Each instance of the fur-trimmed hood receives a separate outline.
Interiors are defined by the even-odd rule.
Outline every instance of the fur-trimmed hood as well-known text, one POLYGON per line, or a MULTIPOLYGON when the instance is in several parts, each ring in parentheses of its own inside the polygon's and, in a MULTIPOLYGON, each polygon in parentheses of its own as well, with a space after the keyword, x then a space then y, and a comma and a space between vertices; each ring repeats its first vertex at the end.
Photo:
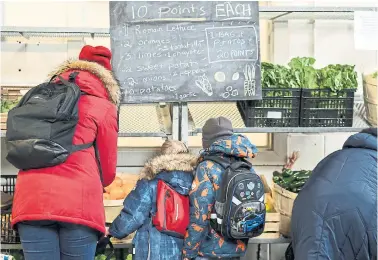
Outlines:
POLYGON ((76 70, 87 71, 99 78, 103 84, 107 91, 109 98, 111 102, 118 106, 120 102, 120 85, 114 76, 113 73, 97 63, 83 60, 71 59, 66 61, 60 65, 48 75, 50 78, 55 75, 59 75, 66 72, 70 70, 76 70))
POLYGON ((154 158, 148 161, 145 165, 140 174, 139 178, 142 179, 152 180, 157 175, 162 172, 179 171, 186 172, 192 174, 196 166, 198 157, 190 154, 174 154, 172 155, 161 155, 154 158))

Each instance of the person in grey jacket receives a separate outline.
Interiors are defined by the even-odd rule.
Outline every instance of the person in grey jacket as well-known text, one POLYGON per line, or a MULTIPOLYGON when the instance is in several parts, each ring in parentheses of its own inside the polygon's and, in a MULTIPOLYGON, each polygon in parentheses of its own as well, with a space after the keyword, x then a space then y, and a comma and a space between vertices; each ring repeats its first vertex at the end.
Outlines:
POLYGON ((308 181, 295 200, 292 215, 291 227, 292 231, 292 246, 295 259, 304 260, 377 260, 377 128, 371 128, 351 136, 345 143, 342 149, 333 153, 325 158, 317 165, 308 181))

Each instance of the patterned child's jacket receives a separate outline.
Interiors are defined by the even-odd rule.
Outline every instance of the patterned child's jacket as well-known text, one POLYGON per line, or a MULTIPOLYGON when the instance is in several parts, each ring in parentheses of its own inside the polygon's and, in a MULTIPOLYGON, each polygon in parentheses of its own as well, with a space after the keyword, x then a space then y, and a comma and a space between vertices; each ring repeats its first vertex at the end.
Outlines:
POLYGON ((135 260, 180 260, 183 244, 183 239, 173 237, 160 232, 152 225, 151 217, 156 211, 156 200, 157 184, 159 179, 164 181, 179 193, 188 196, 193 179, 193 173, 197 158, 188 154, 179 154, 177 155, 164 155, 156 157, 146 164, 141 173, 141 176, 135 188, 126 198, 124 202, 124 207, 119 216, 113 222, 108 232, 113 236, 120 239, 124 238, 135 231, 137 231, 133 241, 136 251, 135 260))
MULTIPOLYGON (((194 258, 199 255, 200 256, 226 258, 244 256, 247 246, 245 242, 239 240, 235 241, 226 241, 210 227, 210 216, 215 200, 215 191, 219 188, 224 170, 221 166, 211 161, 203 161, 198 164, 190 193, 191 211, 190 223, 185 238, 183 252, 183 259, 189 259, 194 258)), ((235 135, 225 139, 219 140, 212 144, 210 148, 201 153, 201 159, 206 155, 217 155, 226 157, 253 158, 257 152, 256 148, 245 136, 233 134, 235 135)))

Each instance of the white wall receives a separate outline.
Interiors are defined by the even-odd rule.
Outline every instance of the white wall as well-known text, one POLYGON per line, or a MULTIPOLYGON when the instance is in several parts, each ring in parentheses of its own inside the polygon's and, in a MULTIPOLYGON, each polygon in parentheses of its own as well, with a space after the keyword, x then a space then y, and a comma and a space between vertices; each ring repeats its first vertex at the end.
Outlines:
POLYGON ((3 1, 3 26, 19 26, 42 27, 78 27, 109 28, 109 17, 108 19, 109 6, 108 1, 3 1))
MULTIPOLYGON (((44 37, 27 39, 22 37, 7 37, 1 44, 1 81, 2 85, 35 85, 46 79, 46 76, 50 70, 68 58, 77 56, 81 48, 85 44, 102 45, 110 47, 110 38, 99 38, 71 39, 55 38, 48 38, 44 37)), ((2 4, 2 20, 3 26, 29 27, 64 27, 87 28, 109 28, 109 5, 107 1, 51 1, 47 2, 37 1, 4 1, 2 4)))
MULTIPOLYGON (((274 28, 273 52, 269 54, 271 61, 279 63, 285 63, 293 56, 314 56, 317 60, 317 65, 321 66, 331 63, 348 63, 355 64, 360 72, 368 71, 377 66, 377 53, 369 51, 358 51, 354 49, 353 36, 353 21, 317 21, 313 23, 309 21, 291 21, 287 23, 275 23, 274 28)), ((1 59, 1 85, 34 85, 44 80, 48 71, 65 59, 76 55, 84 44, 101 45, 110 46, 109 39, 89 38, 84 39, 68 40, 43 38, 39 39, 29 39, 21 38, 8 38, 2 42, 1 59)), ((5 26, 62 27, 90 27, 109 28, 108 12, 108 1, 90 1, 74 2, 70 1, 32 2, 23 2, 7 1, 1 2, 2 12, 1 23, 5 26)), ((332 152, 341 148, 343 143, 351 133, 344 134, 291 134, 287 136, 286 154, 282 154, 282 158, 296 150, 300 151, 300 157, 295 165, 296 169, 312 169, 319 161, 332 152)), ((265 175, 270 182, 273 170, 279 170, 282 166, 276 162, 272 166, 268 158, 266 158, 265 166, 256 166, 257 172, 265 175)), ((311 1, 290 1, 269 3, 282 6, 293 5, 313 5, 319 2, 311 1)), ((373 1, 348 1, 337 1, 338 5, 355 6, 372 5, 373 1)), ((3 144, 2 149, 2 174, 16 172, 4 160, 5 152, 3 144)), ((283 246, 273 249, 273 260, 279 260, 283 255, 283 246)), ((250 248, 248 253, 249 259, 255 259, 255 248, 250 248)), ((336 1, 322 1, 321 6, 333 6, 336 1)), ((269 48, 264 45, 263 52, 268 52, 269 48)), ((270 27, 264 23, 264 28, 270 27)), ((283 158, 280 164, 284 164, 283 158)))
POLYGON ((287 63, 292 57, 301 56, 311 56, 315 57, 317 67, 321 67, 332 63, 351 64, 355 64, 358 71, 363 72, 369 71, 377 67, 378 59, 376 51, 370 51, 356 50, 354 47, 354 30, 353 21, 337 20, 318 20, 314 22, 303 20, 276 23, 274 27, 274 56, 273 61, 279 63, 287 63))
MULTIPOLYGON (((358 71, 367 73, 378 66, 378 53, 374 51, 362 51, 354 49, 354 40, 353 21, 318 20, 314 22, 303 20, 274 23, 273 53, 268 53, 268 36, 266 32, 269 28, 267 22, 262 22, 262 51, 264 58, 279 63, 285 63, 293 57, 298 56, 314 56, 317 60, 316 65, 320 67, 332 63, 344 63, 355 64, 358 71)), ((63 40, 45 38, 29 40, 22 38, 8 38, 2 42, 1 72, 3 84, 33 84, 42 80, 50 68, 57 65, 62 60, 68 57, 76 55, 82 45, 87 44, 111 46, 108 38, 88 38, 70 45, 63 40)), ((2 22, 4 26, 50 27, 103 28, 109 28, 109 6, 107 1, 52 1, 48 2, 28 1, 3 1, 2 6, 2 22)), ((311 5, 332 6, 336 4, 340 6, 378 6, 378 2, 369 0, 361 1, 298 1, 291 1, 269 2, 268 5, 288 6, 311 5)))

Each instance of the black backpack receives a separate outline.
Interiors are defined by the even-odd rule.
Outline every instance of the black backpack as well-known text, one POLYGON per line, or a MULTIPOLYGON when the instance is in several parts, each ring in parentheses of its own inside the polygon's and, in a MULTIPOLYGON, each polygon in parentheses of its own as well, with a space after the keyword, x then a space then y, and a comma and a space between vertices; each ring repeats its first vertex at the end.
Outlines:
POLYGON ((7 122, 6 143, 8 153, 6 159, 18 169, 27 170, 54 166, 65 162, 69 155, 77 151, 91 147, 95 143, 89 143, 81 145, 73 145, 73 138, 78 120, 78 103, 80 96, 85 94, 80 89, 75 83, 75 79, 79 72, 74 72, 70 74, 68 82, 60 76, 55 76, 48 82, 40 84, 27 92, 16 107, 9 111, 7 122), (58 77, 60 81, 52 82, 56 77, 58 77))
POLYGON ((224 158, 217 156, 206 156, 203 160, 209 160, 218 164, 224 169, 220 186, 215 195, 215 202, 211 216, 210 222, 213 229, 224 238, 234 240, 242 240, 252 238, 262 234, 265 226, 265 217, 266 213, 264 201, 264 186, 259 176, 253 171, 251 163, 245 160, 232 158, 224 158))

